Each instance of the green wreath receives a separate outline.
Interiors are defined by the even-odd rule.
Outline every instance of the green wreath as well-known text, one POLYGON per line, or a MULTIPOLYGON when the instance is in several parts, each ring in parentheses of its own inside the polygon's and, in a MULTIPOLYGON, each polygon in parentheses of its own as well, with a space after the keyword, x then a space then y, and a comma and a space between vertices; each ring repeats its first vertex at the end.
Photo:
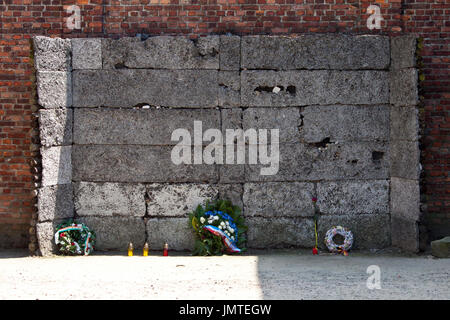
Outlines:
POLYGON ((64 254, 71 255, 82 255, 80 254, 89 255, 93 250, 96 237, 95 232, 91 230, 83 224, 78 224, 70 220, 60 224, 56 228, 57 230, 55 234, 55 242, 58 247, 60 252, 64 254))

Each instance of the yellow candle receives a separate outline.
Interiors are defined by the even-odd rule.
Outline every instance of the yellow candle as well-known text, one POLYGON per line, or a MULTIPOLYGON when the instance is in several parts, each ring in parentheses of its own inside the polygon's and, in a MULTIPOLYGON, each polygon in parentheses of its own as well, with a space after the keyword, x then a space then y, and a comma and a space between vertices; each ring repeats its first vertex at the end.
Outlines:
POLYGON ((128 246, 128 256, 133 256, 133 244, 130 242, 128 246))
POLYGON ((143 249, 143 256, 148 256, 149 248, 148 243, 146 242, 143 249))

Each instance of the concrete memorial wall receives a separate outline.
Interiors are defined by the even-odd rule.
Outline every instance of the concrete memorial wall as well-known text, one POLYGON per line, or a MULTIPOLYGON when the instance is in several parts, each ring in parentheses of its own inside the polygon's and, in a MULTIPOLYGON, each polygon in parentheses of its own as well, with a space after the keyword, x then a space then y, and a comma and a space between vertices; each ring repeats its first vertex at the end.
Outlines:
POLYGON ((160 249, 166 240, 173 250, 190 250, 193 246, 193 236, 188 224, 187 214, 207 199, 228 198, 241 207, 248 227, 248 248, 311 247, 315 244, 312 197, 317 197, 319 244, 323 247, 323 237, 328 229, 336 225, 347 227, 354 233, 354 248, 383 248, 392 245, 411 251, 418 251, 418 222, 420 212, 418 131, 416 49, 416 38, 409 36, 396 37, 357 35, 318 34, 293 37, 275 36, 206 36, 194 40, 177 36, 155 36, 143 41, 139 38, 103 39, 63 39, 38 36, 34 38, 35 62, 38 94, 42 165, 42 183, 39 191, 37 235, 41 254, 46 255, 56 251, 53 239, 56 224, 73 217, 86 224, 97 233, 97 250, 125 250, 129 241, 139 248, 147 241, 152 249, 160 249))

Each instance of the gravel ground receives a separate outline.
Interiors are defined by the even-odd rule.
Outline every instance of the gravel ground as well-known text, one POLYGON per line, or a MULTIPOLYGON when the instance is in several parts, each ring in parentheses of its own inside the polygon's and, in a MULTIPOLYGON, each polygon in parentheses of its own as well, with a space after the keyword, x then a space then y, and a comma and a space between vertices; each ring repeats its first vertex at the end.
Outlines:
POLYGON ((407 256, 390 252, 353 252, 347 257, 328 254, 312 256, 309 250, 252 251, 242 256, 196 257, 172 252, 170 257, 162 257, 160 252, 152 252, 149 257, 136 256, 128 257, 120 253, 97 253, 91 256, 61 257, 29 257, 26 252, 12 251, 0 251, 0 299, 159 299, 234 299, 376 299, 450 299, 450 259, 435 259, 428 255, 407 256), (366 272, 369 265, 379 265, 381 289, 367 289, 366 282, 370 275, 366 272))

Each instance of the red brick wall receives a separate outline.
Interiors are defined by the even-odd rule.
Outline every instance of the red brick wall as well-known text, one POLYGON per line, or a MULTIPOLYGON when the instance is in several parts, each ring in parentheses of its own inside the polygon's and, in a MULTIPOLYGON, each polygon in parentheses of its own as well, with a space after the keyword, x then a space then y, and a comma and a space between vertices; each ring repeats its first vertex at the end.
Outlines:
POLYGON ((38 156, 38 141, 33 114, 36 110, 33 73, 29 39, 34 35, 43 35, 65 37, 117 37, 126 35, 133 36, 138 33, 151 35, 166 34, 196 36, 216 33, 255 34, 282 34, 316 32, 377 33, 390 34, 413 33, 424 38, 423 59, 423 71, 426 77, 422 85, 424 130, 422 163, 424 168, 423 200, 427 203, 425 219, 432 231, 432 237, 437 237, 450 230, 450 178, 448 174, 450 167, 450 47, 450 0, 362 0, 358 1, 348 0, 3 0, 0 9, 1 24, 0 35, 0 247, 26 247, 30 237, 28 231, 33 215, 34 195, 34 177, 38 176, 31 161, 38 156), (64 20, 69 16, 65 9, 74 3, 81 8, 81 30, 69 30, 64 20), (366 24, 368 16, 367 7, 372 4, 380 6, 382 15, 381 30, 369 30, 366 24))

